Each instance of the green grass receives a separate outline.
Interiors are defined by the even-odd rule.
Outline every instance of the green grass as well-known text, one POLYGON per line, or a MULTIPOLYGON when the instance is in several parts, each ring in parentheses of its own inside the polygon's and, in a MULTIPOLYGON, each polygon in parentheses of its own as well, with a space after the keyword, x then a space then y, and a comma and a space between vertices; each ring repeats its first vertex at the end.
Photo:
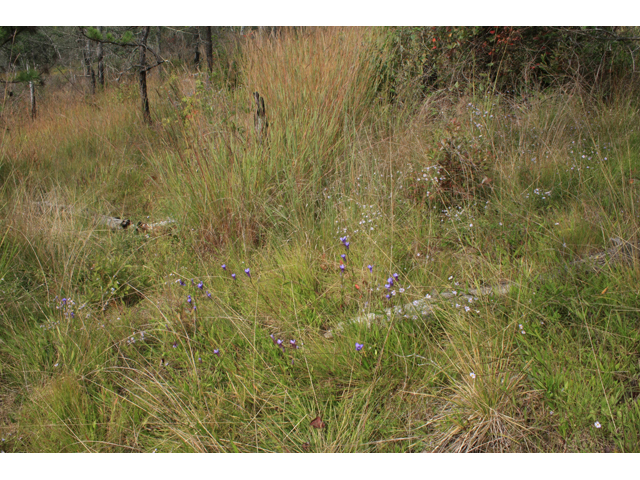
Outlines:
POLYGON ((33 124, 16 118, 0 146, 0 431, 3 451, 206 452, 638 451, 638 265, 607 266, 599 270, 572 261, 610 246, 610 238, 636 239, 640 144, 634 128, 638 121, 637 92, 624 92, 608 103, 562 92, 544 92, 521 104, 499 97, 430 99, 432 109, 387 104, 377 96, 376 29, 319 29, 281 39, 248 41, 237 56, 241 80, 236 88, 208 86, 177 70, 163 82, 152 80, 154 126, 146 127, 138 115, 134 89, 108 89, 92 103, 51 95, 33 124), (517 284, 507 296, 484 297, 468 305, 440 304, 433 316, 373 325, 351 324, 336 333, 336 325, 356 316, 416 300, 438 291, 466 289, 507 280, 517 284), (172 217, 176 223, 156 233, 112 232, 94 223, 94 212, 150 223, 172 217), (267 141, 258 143, 253 130, 251 92, 264 95, 270 124, 267 141), (37 206, 43 200, 75 208, 66 211, 37 206), (389 300, 384 285, 391 274, 399 274, 389 300), (322 430, 309 425, 317 415, 327 424, 322 430), (348 235, 348 251, 339 239, 348 235), (323 49, 342 53, 327 57, 323 49))

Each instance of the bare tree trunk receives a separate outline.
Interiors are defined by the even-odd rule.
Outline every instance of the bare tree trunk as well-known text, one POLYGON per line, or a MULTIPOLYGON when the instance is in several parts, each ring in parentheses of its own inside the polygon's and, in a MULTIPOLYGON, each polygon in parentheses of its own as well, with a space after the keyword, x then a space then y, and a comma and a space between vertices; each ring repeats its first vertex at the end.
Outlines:
POLYGON ((147 88, 146 53, 147 42, 150 30, 150 27, 144 27, 140 40, 139 45, 140 58, 139 73, 140 92, 141 96, 143 117, 146 124, 151 124, 151 120, 147 88))
MULTIPOLYGON (((162 27, 158 26, 156 31, 157 41, 157 52, 159 57, 162 57, 161 49, 162 41, 162 27)), ((160 78, 162 79, 164 74, 163 70, 163 66, 161 63, 158 67, 158 70, 160 78)))
POLYGON ((29 81, 30 99, 30 112, 32 120, 36 118, 37 111, 36 109, 36 105, 35 90, 33 81, 29 81))
MULTIPOLYGON (((98 82, 101 88, 104 89, 104 64, 103 55, 104 57, 103 48, 103 43, 98 41, 97 50, 98 72, 98 82)), ((99 33, 102 34, 102 26, 97 27, 99 33)))
POLYGON ((200 68, 200 30, 197 26, 196 28, 195 41, 195 51, 194 64, 197 70, 198 69, 200 68))
POLYGON ((209 73, 211 73, 213 69, 213 56, 212 33, 212 27, 208 25, 205 29, 205 47, 207 62, 209 73))
POLYGON ((95 94, 96 86, 95 72, 91 64, 91 42, 88 38, 86 41, 86 46, 84 58, 85 60, 85 76, 89 77, 90 81, 91 91, 92 95, 95 94))

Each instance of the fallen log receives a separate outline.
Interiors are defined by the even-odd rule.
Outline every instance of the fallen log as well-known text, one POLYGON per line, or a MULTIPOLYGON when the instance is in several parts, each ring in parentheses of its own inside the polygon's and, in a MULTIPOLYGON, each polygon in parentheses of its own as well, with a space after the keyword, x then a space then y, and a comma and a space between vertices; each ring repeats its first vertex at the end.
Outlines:
MULTIPOLYGON (((134 225, 131 219, 115 217, 85 211, 80 213, 94 219, 97 225, 105 226, 113 231, 126 230, 130 230, 146 232, 150 232, 161 227, 176 223, 173 219, 170 218, 164 221, 149 224, 140 222, 134 225)), ((77 213, 77 209, 72 205, 60 205, 47 201, 33 202, 33 203, 43 209, 63 211, 69 213, 77 213)))
MULTIPOLYGON (((331 340, 337 332, 343 331, 346 326, 352 324, 365 324, 368 328, 375 324, 380 325, 396 319, 411 319, 426 318, 433 315, 436 306, 447 301, 452 304, 469 308, 469 304, 473 303, 481 297, 492 296, 503 296, 509 293, 510 289, 519 285, 514 282, 504 282, 497 285, 477 288, 470 288, 464 293, 460 293, 456 290, 448 291, 441 293, 433 292, 426 297, 403 305, 385 309, 380 313, 367 313, 340 323, 322 335, 326 338, 331 340)), ((591 264, 598 270, 609 264, 621 263, 632 264, 640 259, 640 249, 637 243, 622 240, 618 236, 610 239, 614 246, 608 249, 571 262, 569 265, 586 264, 591 264)))

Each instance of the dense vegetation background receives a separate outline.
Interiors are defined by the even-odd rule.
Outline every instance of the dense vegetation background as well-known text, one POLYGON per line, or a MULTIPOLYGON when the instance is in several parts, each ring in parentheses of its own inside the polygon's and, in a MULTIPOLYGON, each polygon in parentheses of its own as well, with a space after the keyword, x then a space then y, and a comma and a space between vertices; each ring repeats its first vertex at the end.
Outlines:
POLYGON ((0 449, 7 451, 177 451, 400 452, 439 451, 639 451, 640 340, 638 262, 578 261, 610 247, 612 237, 637 245, 640 168, 638 29, 617 27, 224 28, 220 27, 62 28, 1 27, 0 72, 3 94, 0 116, 0 449), (451 302, 436 302, 434 315, 414 311, 390 322, 337 325, 362 314, 435 298, 444 291, 455 292, 451 302), (470 288, 510 283, 509 295, 455 301, 470 288), (129 228, 109 229, 101 216, 130 219, 129 228), (256 104, 254 92, 264 99, 265 116, 256 104))

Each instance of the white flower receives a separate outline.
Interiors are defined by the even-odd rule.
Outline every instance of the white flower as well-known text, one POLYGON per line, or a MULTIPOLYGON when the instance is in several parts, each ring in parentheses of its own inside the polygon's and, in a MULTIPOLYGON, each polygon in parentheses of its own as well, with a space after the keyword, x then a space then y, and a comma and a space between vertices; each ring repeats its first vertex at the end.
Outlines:
POLYGON ((470 375, 471 378, 474 379, 476 378, 476 374, 473 372, 471 372, 470 375))
POLYGON ((601 425, 597 420, 594 424, 595 428, 599 428, 597 429, 601 428, 601 425))

